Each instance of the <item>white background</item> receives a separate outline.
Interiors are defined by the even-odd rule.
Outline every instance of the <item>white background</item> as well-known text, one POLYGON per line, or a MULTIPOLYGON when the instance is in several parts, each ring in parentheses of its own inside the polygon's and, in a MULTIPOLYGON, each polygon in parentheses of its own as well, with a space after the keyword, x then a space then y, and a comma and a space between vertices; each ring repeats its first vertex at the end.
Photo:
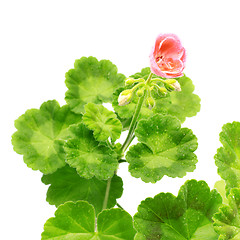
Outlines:
POLYGON ((118 66, 119 71, 127 76, 136 72, 149 65, 148 55, 156 37, 159 33, 174 33, 178 35, 187 51, 187 59, 185 72, 193 81, 196 87, 195 91, 202 99, 202 106, 201 111, 196 117, 188 119, 183 125, 192 129, 199 139, 199 147, 196 153, 199 160, 195 173, 189 173, 182 179, 165 177, 156 184, 146 184, 137 179, 131 177, 127 170, 127 164, 122 164, 119 173, 124 181, 124 193, 119 202, 129 213, 134 214, 141 200, 155 195, 160 192, 168 191, 177 194, 179 187, 188 179, 196 178, 206 180, 212 189, 215 181, 219 179, 213 157, 220 145, 218 136, 224 123, 235 121, 240 121, 239 100, 240 80, 239 74, 240 70, 240 32, 239 28, 240 18, 238 1, 203 0, 199 1, 188 0, 126 1, 106 1, 102 0, 94 1, 69 1, 54 0, 28 1, 24 0, 18 1, 5 0, 0 2, 0 73, 1 135, 0 196, 1 205, 0 216, 4 222, 1 226, 1 239, 8 240, 17 239, 32 240, 39 239, 45 222, 48 218, 53 216, 55 207, 49 205, 45 200, 46 191, 48 187, 41 183, 41 173, 30 169, 23 163, 22 156, 15 153, 11 145, 11 135, 15 130, 13 121, 30 108, 39 108, 42 102, 52 99, 58 100, 61 105, 65 104, 64 97, 66 89, 64 82, 66 72, 73 67, 74 60, 84 56, 94 56, 100 59, 108 59, 118 66))

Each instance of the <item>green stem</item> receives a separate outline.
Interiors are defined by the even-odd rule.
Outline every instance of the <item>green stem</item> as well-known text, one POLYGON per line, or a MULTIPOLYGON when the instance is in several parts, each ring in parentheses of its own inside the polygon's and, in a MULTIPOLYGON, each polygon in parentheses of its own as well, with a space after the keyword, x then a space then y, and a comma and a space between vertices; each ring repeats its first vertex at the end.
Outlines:
POLYGON ((109 178, 107 181, 107 185, 106 189, 105 196, 102 209, 103 210, 107 208, 108 201, 110 189, 111 183, 112 178, 109 178))
POLYGON ((127 137, 125 141, 122 146, 122 153, 124 153, 129 145, 131 141, 132 135, 134 132, 136 126, 137 120, 139 116, 142 105, 144 100, 145 95, 145 91, 143 96, 139 98, 137 105, 136 110, 132 119, 129 130, 127 137))
POLYGON ((150 83, 151 79, 152 79, 153 73, 151 72, 148 77, 147 82, 146 80, 146 85, 150 83))
MULTIPOLYGON (((126 139, 122 146, 122 153, 124 153, 130 144, 134 137, 133 138, 134 131, 136 127, 138 118, 140 113, 143 102, 145 97, 145 92, 147 91, 144 91, 144 95, 143 96, 139 98, 135 112, 131 122, 128 134, 126 139)), ((153 73, 150 73, 146 82, 145 85, 148 85, 152 79, 153 73)))
POLYGON ((123 210, 124 210, 122 206, 120 204, 116 203, 117 206, 123 210))
MULTIPOLYGON (((122 153, 124 153, 134 138, 135 137, 134 133, 135 127, 136 129, 137 122, 141 109, 143 102, 144 102, 145 94, 146 91, 145 90, 143 96, 139 98, 138 102, 134 115, 132 119, 127 137, 125 141, 122 146, 122 153)), ((102 210, 106 209, 107 207, 109 195, 111 183, 112 178, 109 178, 107 181, 107 185, 102 210)), ((147 85, 150 83, 153 73, 150 73, 146 82, 145 85, 147 85)), ((135 90, 138 86, 144 85, 144 83, 140 83, 135 86, 135 90)), ((111 145, 109 141, 106 141, 109 147, 111 147, 111 145)), ((121 208, 123 208, 118 204, 116 205, 121 208)), ((118 160, 121 162, 123 162, 124 161, 118 160)))
POLYGON ((109 148, 113 150, 113 146, 112 145, 109 141, 110 140, 106 140, 106 142, 109 148))

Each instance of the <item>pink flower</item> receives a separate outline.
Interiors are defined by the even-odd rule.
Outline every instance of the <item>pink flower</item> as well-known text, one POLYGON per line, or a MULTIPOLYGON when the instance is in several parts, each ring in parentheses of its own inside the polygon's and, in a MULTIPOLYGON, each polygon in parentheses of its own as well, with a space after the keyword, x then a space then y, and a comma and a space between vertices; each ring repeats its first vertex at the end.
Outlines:
POLYGON ((162 34, 157 37, 157 38, 154 46, 149 57, 150 57, 150 66, 152 73, 165 78, 173 78, 183 76, 183 70, 185 66, 186 55, 185 50, 182 45, 179 39, 176 35, 172 34, 162 34))

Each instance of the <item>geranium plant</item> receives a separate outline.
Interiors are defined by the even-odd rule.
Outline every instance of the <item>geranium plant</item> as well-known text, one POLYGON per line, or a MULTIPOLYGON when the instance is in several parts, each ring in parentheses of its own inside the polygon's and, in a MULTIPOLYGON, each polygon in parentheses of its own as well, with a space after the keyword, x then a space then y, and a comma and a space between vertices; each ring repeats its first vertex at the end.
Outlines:
POLYGON ((83 57, 75 61, 74 68, 66 72, 66 85, 68 89, 65 98, 67 104, 61 107, 56 100, 44 102, 39 109, 29 109, 15 121, 16 132, 12 135, 12 143, 15 151, 23 155, 23 159, 27 166, 43 173, 42 182, 48 186, 47 201, 57 207, 55 216, 46 221, 42 235, 43 240, 91 240, 95 239, 106 240, 171 240, 195 239, 194 240, 240 239, 240 123, 236 122, 225 124, 219 138, 223 145, 218 151, 215 158, 219 173, 223 180, 215 184, 217 189, 211 190, 205 181, 189 180, 181 187, 177 196, 167 193, 160 193, 154 197, 143 200, 133 218, 117 202, 123 191, 123 183, 117 172, 120 164, 126 161, 129 165, 129 171, 132 176, 146 182, 154 183, 161 180, 164 175, 174 178, 184 176, 195 169, 198 157, 194 153, 197 148, 197 138, 190 129, 180 127, 186 118, 195 116, 200 109, 200 99, 194 92, 194 86, 190 78, 183 74, 186 60, 185 50, 177 36, 173 34, 162 34, 157 37, 150 55, 150 66, 126 78, 123 74, 118 73, 117 67, 108 60, 99 61, 93 57, 83 57), (117 141, 123 131, 128 131, 125 141, 121 143, 117 141), (104 107, 102 103, 111 103, 115 112, 104 107), (138 144, 132 144, 134 137, 138 140, 138 144))

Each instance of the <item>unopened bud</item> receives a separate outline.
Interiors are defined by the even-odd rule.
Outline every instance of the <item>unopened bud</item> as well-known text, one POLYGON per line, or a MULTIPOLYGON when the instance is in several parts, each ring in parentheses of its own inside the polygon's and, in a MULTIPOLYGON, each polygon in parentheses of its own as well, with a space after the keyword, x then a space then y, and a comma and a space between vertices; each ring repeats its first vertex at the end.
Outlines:
POLYGON ((181 91, 181 87, 178 81, 176 81, 176 82, 171 84, 174 88, 175 91, 181 91))
POLYGON ((142 97, 144 94, 144 88, 140 89, 136 92, 136 94, 138 97, 142 97))
POLYGON ((172 84, 178 81, 175 79, 168 79, 164 81, 166 82, 164 83, 170 84, 172 84))
POLYGON ((136 82, 136 80, 132 78, 127 78, 125 81, 125 85, 131 85, 136 82))
POLYGON ((159 90, 161 94, 166 95, 167 93, 167 89, 164 87, 160 87, 159 90))
POLYGON ((125 91, 121 92, 118 98, 118 100, 119 106, 123 106, 128 104, 131 100, 132 96, 132 91, 130 90, 123 90, 125 91))
POLYGON ((147 107, 151 110, 155 105, 155 102, 153 98, 151 97, 149 97, 147 98, 145 103, 147 107))

